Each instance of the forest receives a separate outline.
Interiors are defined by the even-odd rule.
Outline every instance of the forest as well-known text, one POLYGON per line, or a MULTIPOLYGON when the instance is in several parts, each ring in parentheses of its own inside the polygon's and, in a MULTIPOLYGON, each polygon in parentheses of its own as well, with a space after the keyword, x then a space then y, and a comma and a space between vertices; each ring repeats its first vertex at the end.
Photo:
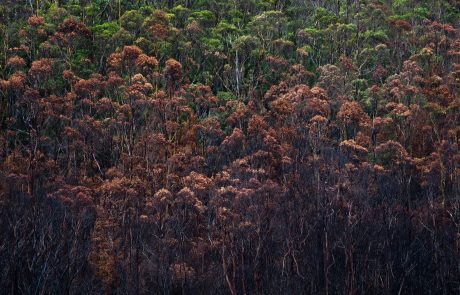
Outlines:
POLYGON ((0 0, 0 294, 268 294, 460 294, 460 0, 0 0))

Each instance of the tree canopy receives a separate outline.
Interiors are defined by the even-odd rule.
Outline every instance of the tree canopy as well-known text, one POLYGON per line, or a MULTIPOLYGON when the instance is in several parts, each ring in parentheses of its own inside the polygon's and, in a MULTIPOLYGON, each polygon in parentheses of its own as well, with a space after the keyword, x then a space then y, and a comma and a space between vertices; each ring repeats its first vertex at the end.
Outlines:
POLYGON ((13 294, 265 294, 456 294, 460 286, 460 1, 306 0, 5 0, 0 2, 0 238, 0 290, 13 294))

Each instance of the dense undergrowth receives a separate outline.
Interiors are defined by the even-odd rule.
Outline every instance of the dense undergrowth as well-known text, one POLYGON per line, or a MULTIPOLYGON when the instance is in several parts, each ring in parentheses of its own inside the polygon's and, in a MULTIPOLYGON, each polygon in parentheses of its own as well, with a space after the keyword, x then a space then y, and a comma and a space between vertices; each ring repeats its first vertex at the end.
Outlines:
POLYGON ((459 1, 419 1, 195 0, 175 1, 95 0, 3 0, 0 7, 0 294, 454 294, 460 292, 460 25, 459 1))

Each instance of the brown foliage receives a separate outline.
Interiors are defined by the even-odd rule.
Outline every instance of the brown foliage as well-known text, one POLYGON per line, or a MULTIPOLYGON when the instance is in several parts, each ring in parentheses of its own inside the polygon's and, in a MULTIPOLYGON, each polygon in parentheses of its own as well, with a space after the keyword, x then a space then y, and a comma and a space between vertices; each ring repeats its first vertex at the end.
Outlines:
POLYGON ((28 20, 28 24, 33 27, 38 27, 44 24, 45 22, 44 18, 39 16, 30 16, 28 20))

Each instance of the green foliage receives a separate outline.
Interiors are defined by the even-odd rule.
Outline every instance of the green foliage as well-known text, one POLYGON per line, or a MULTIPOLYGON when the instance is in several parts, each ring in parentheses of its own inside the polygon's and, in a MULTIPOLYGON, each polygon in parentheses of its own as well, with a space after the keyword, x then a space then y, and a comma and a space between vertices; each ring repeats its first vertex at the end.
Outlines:
POLYGON ((188 18, 191 13, 190 9, 187 8, 181 5, 178 5, 171 10, 171 12, 174 16, 173 19, 175 23, 178 27, 183 27, 186 22, 188 18))
POLYGON ((91 75, 95 70, 95 68, 91 61, 91 59, 90 52, 86 50, 82 49, 76 51, 72 57, 71 64, 74 71, 77 75, 83 78, 89 78, 91 75))
POLYGON ((432 13, 427 7, 417 6, 419 7, 414 8, 414 9, 413 13, 416 18, 416 19, 421 20, 425 19, 430 17, 432 13))
POLYGON ((305 28, 304 31, 306 33, 310 36, 314 38, 318 37, 323 34, 324 34, 324 30, 319 29, 315 28, 305 28))
POLYGON ((127 31, 123 28, 121 28, 113 35, 112 40, 118 46, 128 45, 133 43, 135 39, 135 35, 127 31))
POLYGON ((370 41, 374 41, 380 43, 387 41, 389 38, 385 31, 383 30, 368 30, 363 33, 363 38, 366 40, 370 41))
POLYGON ((392 0, 392 5, 393 9, 399 10, 397 9, 403 9, 403 8, 408 6, 408 4, 409 0, 394 0, 393 2, 392 0))
POLYGON ((201 11, 197 11, 192 13, 191 15, 191 19, 194 19, 204 26, 208 26, 213 24, 215 21, 215 17, 214 13, 208 10, 203 10, 201 11))
POLYGON ((253 36, 249 35, 245 35, 237 38, 233 43, 233 48, 240 51, 245 52, 250 52, 255 49, 259 47, 260 43, 259 39, 253 36))
POLYGON ((228 19, 230 19, 230 22, 234 24, 240 24, 243 22, 244 16, 243 12, 239 11, 241 10, 231 9, 228 13, 228 19))
POLYGON ((138 33, 144 20, 143 16, 139 11, 135 10, 125 12, 121 17, 120 20, 121 27, 122 27, 126 30, 134 34, 138 33))
POLYGON ((213 34, 222 36, 223 37, 227 36, 231 34, 235 33, 239 31, 237 27, 233 24, 226 21, 227 20, 221 20, 213 29, 213 34))
POLYGON ((446 1, 441 1, 442 8, 443 12, 442 16, 442 20, 446 22, 455 23, 459 21, 460 19, 460 10, 457 2, 456 6, 455 6, 446 1))
POLYGON ((63 7, 59 7, 55 4, 52 4, 46 12, 44 16, 47 22, 47 24, 53 25, 53 27, 56 27, 61 23, 67 18, 71 16, 72 14, 64 8, 63 7))
POLYGON ((113 21, 114 22, 109 22, 98 25, 96 25, 92 27, 92 31, 93 35, 97 38, 101 38, 108 39, 112 37, 120 30, 120 26, 117 22, 113 21))
POLYGON ((313 20, 319 27, 324 28, 330 25, 335 23, 339 20, 337 16, 335 15, 330 11, 324 8, 320 7, 315 10, 313 15, 312 18, 313 20))
POLYGON ((223 51, 224 49, 224 45, 221 40, 212 38, 203 38, 202 37, 201 42, 206 49, 213 51, 223 51))
POLYGON ((218 95, 216 95, 222 105, 225 105, 226 102, 233 100, 234 100, 237 98, 230 92, 221 91, 216 94, 218 95))
POLYGON ((0 290, 14 294, 145 294, 355 294, 428 293, 457 294, 460 289, 459 251, 460 189, 458 174, 460 110, 460 13, 458 1, 402 0, 320 0, 1 0, 0 5, 0 261, 0 290))

